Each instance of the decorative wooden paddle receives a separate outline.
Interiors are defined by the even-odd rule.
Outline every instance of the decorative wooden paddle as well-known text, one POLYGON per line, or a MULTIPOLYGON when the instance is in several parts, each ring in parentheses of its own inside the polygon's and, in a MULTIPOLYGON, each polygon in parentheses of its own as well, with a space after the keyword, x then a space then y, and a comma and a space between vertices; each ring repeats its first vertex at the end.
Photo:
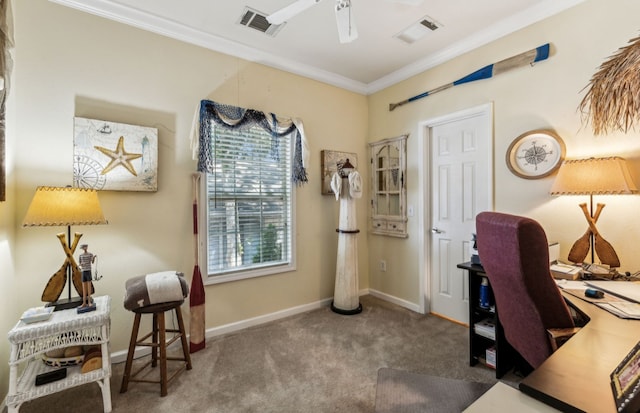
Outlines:
POLYGON ((594 234, 594 248, 601 262, 615 268, 620 266, 620 261, 614 249, 610 243, 601 237, 588 211, 586 203, 583 203, 579 205, 582 209, 589 224, 591 230, 594 234))
POLYGON ((199 209, 198 209, 200 173, 192 173, 193 195, 193 229, 195 245, 194 248, 195 262, 192 279, 190 294, 190 354, 205 348, 206 343, 205 338, 205 292, 199 265, 199 248, 198 219, 199 209))
MULTIPOLYGON (((63 232, 57 235, 65 253, 66 259, 58 271, 51 276, 42 294, 41 298, 43 302, 54 302, 58 300, 67 282, 67 268, 71 267, 73 285, 80 296, 82 296, 82 287, 81 272, 73 256, 82 235, 81 233, 75 233, 73 242, 71 246, 67 246, 66 236, 63 232)), ((93 283, 91 285, 91 294, 95 293, 93 283)))
POLYGON ((548 43, 533 49, 522 53, 484 67, 453 82, 422 93, 397 103, 393 103, 389 104, 389 111, 393 111, 397 107, 434 94, 458 85, 484 79, 488 79, 513 69, 530 65, 531 67, 536 62, 547 59, 549 56, 550 44, 548 43))
MULTIPOLYGON (((591 238, 592 232, 589 226, 586 231, 579 239, 575 241, 568 255, 568 259, 570 262, 582 264, 583 263, 591 247, 591 238)), ((598 203, 593 219, 594 224, 597 223, 600 214, 605 205, 606 204, 598 203)))
POLYGON ((50 278, 42 294, 41 299, 44 302, 55 302, 60 296, 64 289, 67 279, 67 261, 65 260, 60 269, 53 274, 50 278))
MULTIPOLYGON (((75 260, 73 256, 79 241, 83 234, 75 232, 74 235, 74 240, 70 248, 67 244, 66 237, 64 233, 57 234, 57 238, 58 237, 66 256, 66 261, 67 265, 71 268, 72 277, 72 282, 79 296, 83 296, 82 289, 82 274, 79 266, 75 260)), ((95 290, 92 282, 90 294, 94 294, 95 290)))

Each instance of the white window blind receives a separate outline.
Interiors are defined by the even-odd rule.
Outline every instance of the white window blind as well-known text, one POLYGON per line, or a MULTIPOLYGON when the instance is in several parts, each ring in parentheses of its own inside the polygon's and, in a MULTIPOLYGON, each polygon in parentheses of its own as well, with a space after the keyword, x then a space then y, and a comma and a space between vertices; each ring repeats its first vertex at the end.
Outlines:
POLYGON ((206 185, 207 190, 208 274, 214 276, 226 275, 236 272, 291 265, 292 259, 292 231, 291 136, 273 139, 270 133, 259 127, 236 129, 232 130, 213 125, 212 142, 214 157, 214 171, 207 174, 206 185))

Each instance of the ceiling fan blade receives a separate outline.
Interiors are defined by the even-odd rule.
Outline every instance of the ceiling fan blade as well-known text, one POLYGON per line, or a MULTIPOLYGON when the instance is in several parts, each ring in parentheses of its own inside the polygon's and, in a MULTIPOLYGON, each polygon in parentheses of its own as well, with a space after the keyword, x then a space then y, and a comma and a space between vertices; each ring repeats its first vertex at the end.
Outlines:
POLYGON ((277 25, 281 24, 300 13, 320 2, 322 0, 298 0, 295 2, 290 4, 279 10, 267 16, 267 21, 271 24, 277 25))
POLYGON ((387 0, 388 2, 405 4, 412 5, 416 6, 421 4, 425 1, 423 0, 387 0))
POLYGON ((348 43, 354 40, 358 37, 358 33, 353 16, 351 0, 336 0, 336 4, 335 8, 336 12, 336 19, 340 43, 348 43))

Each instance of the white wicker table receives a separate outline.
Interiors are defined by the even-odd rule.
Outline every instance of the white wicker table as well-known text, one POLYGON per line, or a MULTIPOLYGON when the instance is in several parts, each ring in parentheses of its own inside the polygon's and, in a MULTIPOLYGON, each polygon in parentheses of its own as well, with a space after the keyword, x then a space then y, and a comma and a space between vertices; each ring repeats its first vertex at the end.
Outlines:
POLYGON ((8 334, 8 338, 11 345, 9 391, 6 400, 9 413, 17 413, 21 405, 27 401, 87 383, 97 382, 102 392, 104 413, 112 412, 110 385, 111 367, 109 348, 110 322, 110 296, 93 297, 97 306, 96 311, 80 314, 74 309, 53 312, 49 320, 28 324, 20 320, 8 334), (82 374, 79 366, 67 367, 67 378, 35 387, 35 375, 57 368, 47 366, 41 358, 44 353, 52 349, 68 347, 75 345, 100 345, 102 354, 102 368, 82 374), (21 363, 27 363, 21 375, 17 375, 21 363))

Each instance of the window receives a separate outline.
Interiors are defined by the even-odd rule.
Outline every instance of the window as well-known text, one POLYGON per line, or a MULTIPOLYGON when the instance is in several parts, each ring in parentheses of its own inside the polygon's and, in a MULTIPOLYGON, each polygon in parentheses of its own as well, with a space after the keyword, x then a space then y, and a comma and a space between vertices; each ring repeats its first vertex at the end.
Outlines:
POLYGON ((191 130, 191 146, 198 172, 206 174, 200 198, 207 202, 199 202, 200 214, 206 222, 206 240, 201 256, 206 258, 207 279, 207 283, 215 283, 295 270, 295 204, 295 185, 305 185, 308 181, 306 166, 310 157, 302 120, 295 118, 281 118, 272 113, 223 104, 208 100, 202 100, 191 130))
POLYGON ((226 281, 286 271, 294 270, 293 216, 292 151, 293 132, 278 139, 259 125, 231 129, 211 124, 211 149, 213 156, 213 170, 206 173, 207 227, 207 265, 210 282, 226 281))

